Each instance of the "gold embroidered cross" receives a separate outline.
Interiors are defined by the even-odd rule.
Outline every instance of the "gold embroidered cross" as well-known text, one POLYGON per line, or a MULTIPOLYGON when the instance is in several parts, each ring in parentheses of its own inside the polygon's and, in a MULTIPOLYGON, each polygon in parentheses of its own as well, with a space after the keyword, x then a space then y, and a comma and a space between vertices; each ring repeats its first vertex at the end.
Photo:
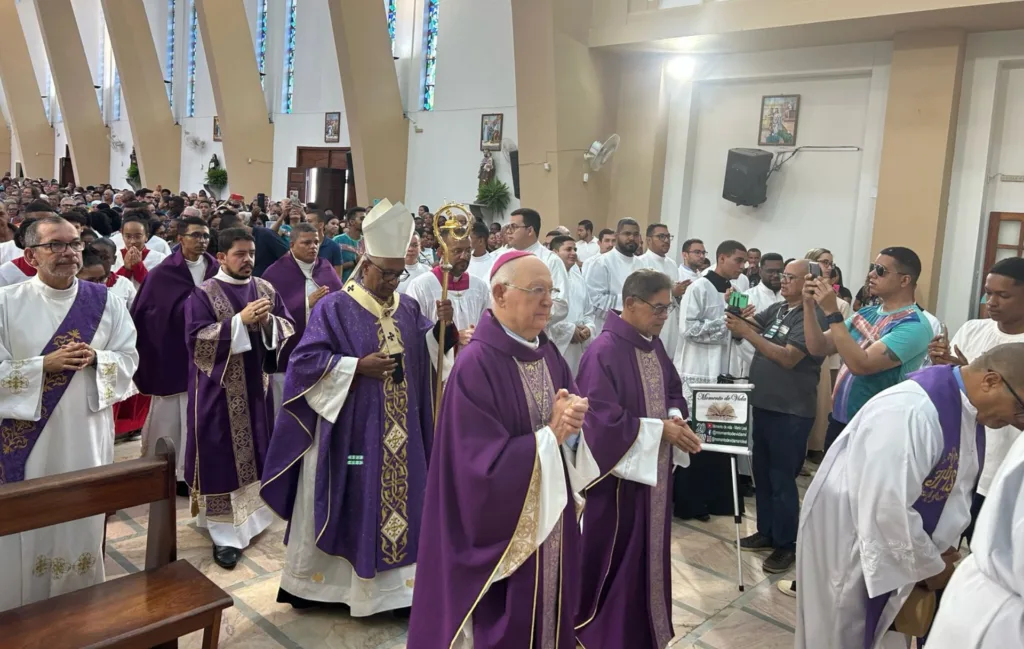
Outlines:
POLYGON ((26 376, 19 371, 15 370, 6 377, 0 381, 0 386, 13 394, 20 394, 30 387, 30 383, 26 376))

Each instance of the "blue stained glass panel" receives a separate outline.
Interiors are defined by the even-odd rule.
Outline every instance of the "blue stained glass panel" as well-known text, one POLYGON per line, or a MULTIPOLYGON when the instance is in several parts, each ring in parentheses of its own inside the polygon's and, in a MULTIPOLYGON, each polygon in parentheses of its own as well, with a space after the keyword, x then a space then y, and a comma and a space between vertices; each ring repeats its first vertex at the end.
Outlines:
POLYGON ((396 24, 397 26, 397 0, 387 0, 387 22, 389 34, 391 42, 392 52, 393 58, 395 54, 396 24))
POLYGON ((106 31, 105 27, 99 30, 99 52, 96 79, 96 86, 97 100, 101 115, 106 122, 104 110, 104 75, 106 60, 106 31))
POLYGON ((187 60, 186 108, 186 117, 193 117, 195 113, 196 66, 198 31, 198 18, 195 0, 192 0, 191 9, 189 17, 189 26, 187 60))
POLYGON ((174 104, 173 89, 176 44, 175 40, 176 30, 176 4, 177 0, 168 0, 168 14, 166 44, 165 86, 168 98, 172 109, 174 104))
POLYGON ((293 113, 295 65, 295 55, 297 35, 297 0, 288 0, 286 15, 285 53, 284 70, 284 79, 282 97, 282 113, 293 113))
POLYGON ((259 0, 257 15, 256 44, 256 56, 260 75, 261 87, 265 86, 264 82, 266 69, 267 16, 268 0, 259 0))
POLYGON ((113 119, 116 121, 121 119, 121 84, 118 70, 117 69, 115 60, 112 104, 113 106, 113 119))
POLYGON ((427 0, 424 41, 424 76, 422 98, 422 109, 428 111, 433 110, 436 78, 436 65, 439 19, 439 0, 427 0))

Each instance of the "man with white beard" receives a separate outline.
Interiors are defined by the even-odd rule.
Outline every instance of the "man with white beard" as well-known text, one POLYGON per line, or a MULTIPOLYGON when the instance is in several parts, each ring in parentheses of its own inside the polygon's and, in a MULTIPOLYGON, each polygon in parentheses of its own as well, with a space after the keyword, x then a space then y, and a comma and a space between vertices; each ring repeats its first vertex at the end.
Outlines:
POLYGON ((679 339, 679 306, 683 295, 691 282, 679 282, 678 266, 667 257, 673 238, 665 224, 650 224, 646 230, 647 251, 638 258, 642 266, 665 274, 672 282, 671 298, 676 308, 670 311, 666 322, 659 337, 662 341, 669 358, 673 358, 678 347, 679 339))
POLYGON ((616 244, 614 249, 596 258, 594 262, 586 268, 584 276, 594 312, 594 318, 599 333, 602 329, 610 311, 623 309, 622 291, 626 278, 636 270, 644 268, 636 255, 641 239, 639 224, 632 218, 619 219, 616 229, 616 244))
MULTIPOLYGON (((38 272, 31 280, 0 290, 0 434, 4 440, 0 454, 0 486, 113 463, 114 420, 111 407, 129 393, 138 361, 135 329, 124 302, 96 283, 77 281, 83 247, 75 226, 54 214, 37 220, 24 232, 25 258, 38 272)), ((0 538, 0 612, 104 582, 104 516, 100 515, 0 538)))
MULTIPOLYGON (((799 582, 796 639, 796 649, 904 649, 910 642, 896 616, 912 596, 910 609, 921 610, 920 600, 945 587, 960 556, 955 549, 970 520, 971 501, 984 455, 985 427, 1024 426, 1024 403, 1018 395, 1024 393, 1024 343, 997 346, 965 367, 931 366, 871 398, 853 417, 826 456, 804 499, 799 530, 797 576, 799 582)), ((1013 642, 999 647, 1021 646, 1013 642)))
POLYGON ((582 274, 577 267, 576 243, 571 236, 562 235, 554 238, 551 243, 551 248, 562 260, 566 267, 568 278, 568 294, 566 298, 569 310, 565 320, 547 328, 548 336, 565 359, 573 375, 577 373, 583 352, 598 333, 586 285, 582 274))

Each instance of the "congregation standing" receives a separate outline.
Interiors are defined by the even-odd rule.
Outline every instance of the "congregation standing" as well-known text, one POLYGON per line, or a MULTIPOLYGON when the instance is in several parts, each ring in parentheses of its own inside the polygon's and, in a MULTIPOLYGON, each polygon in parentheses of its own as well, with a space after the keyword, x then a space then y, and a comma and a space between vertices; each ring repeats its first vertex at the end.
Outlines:
MULTIPOLYGON (((0 403, 3 407, 0 485, 111 463, 115 434, 141 432, 143 453, 153 454, 159 438, 169 437, 177 450, 176 479, 220 567, 230 570, 276 516, 288 520, 287 552, 277 599, 300 609, 343 603, 356 618, 388 612, 410 617, 409 648, 518 646, 663 649, 672 639, 670 521, 734 514, 733 481, 754 486, 757 532, 741 540, 743 550, 762 553, 765 573, 797 572, 778 587, 797 599, 797 647, 906 647, 906 611, 945 589, 929 647, 1000 647, 1021 644, 1022 586, 1010 568, 1024 551, 1016 530, 1024 415, 1024 261, 996 262, 985 278, 988 318, 968 322, 953 337, 915 301, 921 261, 912 249, 894 246, 880 250, 855 301, 829 251, 817 247, 796 260, 726 239, 710 250, 699 238, 686 239, 675 262, 670 228, 626 218, 595 234, 592 220, 547 231, 537 210, 517 208, 506 224, 471 222, 464 236, 435 235, 433 214, 384 201, 342 214, 292 200, 262 206, 167 191, 70 188, 4 177, 0 183, 24 203, 16 220, 0 212, 0 403), (694 386, 724 380, 752 383, 752 460, 735 475, 726 455, 702 451, 702 438, 688 427, 694 386), (820 464, 801 507, 797 478, 807 459, 820 464), (968 628, 953 609, 976 611, 968 628), (745 295, 746 308, 728 308, 736 293, 745 295), (444 393, 435 414, 436 375, 444 393), (973 553, 961 562, 962 536, 973 553)), ((0 594, 0 611, 103 581, 104 519, 100 516, 0 539, 0 577, 23 586, 0 594)))

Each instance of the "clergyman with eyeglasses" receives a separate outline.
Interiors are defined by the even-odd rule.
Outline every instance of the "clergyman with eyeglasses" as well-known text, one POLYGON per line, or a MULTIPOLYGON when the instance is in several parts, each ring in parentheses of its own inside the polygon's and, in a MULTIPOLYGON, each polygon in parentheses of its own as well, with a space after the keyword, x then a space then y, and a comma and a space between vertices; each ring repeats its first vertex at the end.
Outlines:
POLYGON ((647 251, 638 258, 643 267, 653 269, 666 275, 672 283, 670 294, 671 300, 676 307, 668 314, 668 319, 659 336, 670 358, 674 358, 679 342, 679 312, 678 307, 686 290, 693 281, 689 279, 680 281, 679 268, 669 255, 674 238, 667 226, 659 223, 648 225, 646 232, 647 244, 647 251))
MULTIPOLYGON (((352 616, 362 617, 411 607, 423 521, 423 501, 434 430, 432 367, 442 326, 426 319, 417 301, 396 291, 406 272, 406 254, 416 226, 406 206, 382 200, 362 220, 362 242, 366 251, 341 290, 326 294, 310 312, 304 335, 289 357, 282 405, 270 443, 263 475, 262 497, 278 515, 292 522, 278 599, 300 609, 327 603, 346 603, 352 616)), ((440 321, 453 322, 450 300, 436 306, 440 321)), ((445 328, 445 347, 450 348, 459 338, 451 324, 445 328)))
MULTIPOLYGON (((75 226, 59 216, 51 215, 34 220, 24 231, 24 259, 38 272, 29 280, 0 290, 0 437, 0 486, 113 463, 113 405, 127 397, 137 365, 136 331, 123 301, 98 284, 76 280, 82 265, 83 246, 75 226)), ((0 611, 17 607, 104 582, 104 515, 100 515, 0 538, 0 574, 6 575, 0 594, 0 611), (58 572, 58 558, 74 569, 58 572)))
POLYGON ((188 497, 188 491, 183 469, 185 450, 186 430, 188 354, 186 344, 184 313, 185 303, 196 287, 216 275, 220 264, 207 252, 211 234, 206 221, 197 216, 183 218, 179 224, 179 246, 164 262, 149 271, 133 304, 131 314, 139 333, 137 343, 140 361, 135 381, 140 393, 151 396, 150 411, 142 430, 142 448, 147 455, 155 454, 157 440, 165 436, 173 440, 177 454, 177 469, 178 495, 188 497))

